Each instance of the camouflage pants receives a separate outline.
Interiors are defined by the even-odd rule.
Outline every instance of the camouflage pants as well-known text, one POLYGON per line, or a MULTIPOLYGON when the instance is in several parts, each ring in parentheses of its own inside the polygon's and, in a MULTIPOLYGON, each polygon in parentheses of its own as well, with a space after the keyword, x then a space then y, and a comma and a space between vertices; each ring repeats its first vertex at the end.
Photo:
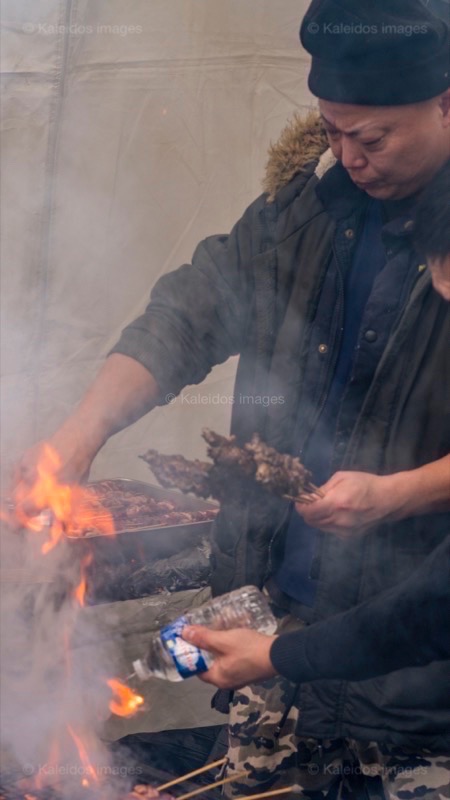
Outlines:
POLYGON ((274 679, 236 692, 230 714, 228 762, 225 774, 245 772, 248 776, 224 786, 224 795, 229 798, 291 786, 293 787, 292 798, 307 798, 311 800, 342 800, 349 797, 383 799, 383 794, 389 800, 413 800, 418 797, 427 800, 447 800, 450 796, 450 755, 411 751, 375 742, 359 742, 352 740, 318 740, 299 738, 295 734, 299 711, 294 701, 280 731, 278 727, 285 707, 292 702, 295 686, 283 678, 274 679))
MULTIPOLYGON (((314 800, 340 800, 366 798, 393 800, 442 800, 450 798, 450 754, 420 753, 376 742, 360 742, 352 740, 321 740, 299 738, 296 734, 299 712, 296 696, 297 687, 282 677, 277 677, 265 682, 249 686, 235 692, 229 720, 228 735, 228 763, 225 774, 245 772, 246 776, 224 786, 224 796, 231 798, 290 786, 294 787, 292 797, 314 800), (283 714, 284 709, 289 709, 288 714, 283 714)), ((301 627, 300 621, 286 614, 278 626, 279 632, 301 627)))

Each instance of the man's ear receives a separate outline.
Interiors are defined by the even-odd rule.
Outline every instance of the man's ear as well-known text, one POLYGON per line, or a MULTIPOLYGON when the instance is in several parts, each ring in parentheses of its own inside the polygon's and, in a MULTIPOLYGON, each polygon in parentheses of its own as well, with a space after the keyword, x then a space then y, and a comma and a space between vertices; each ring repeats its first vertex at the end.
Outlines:
POLYGON ((450 126, 450 88, 448 88, 441 96, 439 101, 439 105, 442 113, 443 119, 445 123, 445 127, 450 126))

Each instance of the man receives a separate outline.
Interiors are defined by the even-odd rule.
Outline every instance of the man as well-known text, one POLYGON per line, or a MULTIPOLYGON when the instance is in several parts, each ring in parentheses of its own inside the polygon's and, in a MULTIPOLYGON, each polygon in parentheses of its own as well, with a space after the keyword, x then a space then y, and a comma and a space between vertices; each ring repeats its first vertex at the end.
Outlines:
MULTIPOLYGON (((235 404, 231 429, 242 442, 255 432, 282 451, 300 454, 324 489, 324 498, 294 511, 286 503, 268 497, 263 506, 250 494, 245 509, 224 503, 216 525, 212 561, 212 591, 219 593, 245 583, 265 583, 279 607, 304 623, 321 620, 371 598, 408 577, 449 532, 450 421, 448 416, 450 313, 435 293, 411 246, 412 215, 416 197, 449 158, 448 29, 417 0, 391 0, 388 11, 365 0, 313 2, 302 24, 302 42, 313 56, 309 87, 317 97, 334 160, 327 152, 317 122, 289 130, 273 157, 269 190, 250 207, 228 237, 212 237, 199 245, 191 264, 160 279, 145 315, 128 327, 78 409, 51 441, 62 456, 66 474, 79 479, 106 438, 188 384, 201 382, 213 365, 240 353, 235 396, 278 396, 285 402, 266 407, 235 404), (436 394, 436 375, 443 386, 436 394)), ((270 692, 249 688, 234 695, 231 717, 230 770, 246 767, 250 777, 232 788, 237 793, 294 782, 320 797, 340 780, 341 773, 323 770, 356 750, 359 758, 412 766, 410 753, 419 753, 429 797, 439 795, 441 754, 450 752, 447 676, 443 662, 356 684, 322 680, 297 687, 274 678, 270 692)), ((24 481, 33 473, 34 454, 28 454, 21 467, 24 481)))
POLYGON ((414 237, 416 248, 426 259, 429 267, 434 288, 445 300, 450 301, 450 163, 449 161, 430 183, 424 191, 419 201, 415 219, 414 237))
MULTIPOLYGON (((197 646, 215 652, 214 665, 200 678, 221 688, 237 688, 252 681, 267 679, 278 673, 295 683, 324 679, 363 680, 402 668, 450 658, 450 534, 408 578, 397 586, 350 610, 300 630, 278 636, 267 636, 254 631, 213 631, 200 626, 185 628, 183 637, 197 646)), ((450 160, 430 183, 421 195, 416 209, 413 239, 415 248, 424 258, 429 268, 434 289, 450 302, 450 160)))
POLYGON ((191 626, 184 629, 183 638, 201 648, 209 650, 216 656, 212 667, 199 678, 220 688, 239 688, 251 682, 264 680, 279 674, 296 684, 318 680, 364 680, 409 666, 417 666, 444 659, 450 659, 450 534, 425 561, 423 565, 397 586, 354 608, 308 627, 288 633, 270 636, 251 630, 214 631, 200 626, 191 626))

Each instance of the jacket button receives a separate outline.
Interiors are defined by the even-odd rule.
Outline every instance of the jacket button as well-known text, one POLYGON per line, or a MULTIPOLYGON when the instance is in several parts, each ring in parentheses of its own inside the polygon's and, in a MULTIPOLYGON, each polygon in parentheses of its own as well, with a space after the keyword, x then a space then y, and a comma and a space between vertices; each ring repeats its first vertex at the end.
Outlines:
POLYGON ((327 353, 328 350, 328 346, 325 344, 320 344, 318 347, 318 349, 319 353, 323 354, 327 353))
POLYGON ((345 235, 347 239, 353 239, 355 235, 355 231, 352 229, 350 228, 345 230, 344 235, 345 235))
POLYGON ((365 332, 364 337, 366 341, 370 343, 374 343, 377 340, 378 336, 376 332, 376 331, 370 329, 365 332))
POLYGON ((414 220, 410 219, 404 223, 403 229, 406 231, 411 231, 414 227, 414 220))

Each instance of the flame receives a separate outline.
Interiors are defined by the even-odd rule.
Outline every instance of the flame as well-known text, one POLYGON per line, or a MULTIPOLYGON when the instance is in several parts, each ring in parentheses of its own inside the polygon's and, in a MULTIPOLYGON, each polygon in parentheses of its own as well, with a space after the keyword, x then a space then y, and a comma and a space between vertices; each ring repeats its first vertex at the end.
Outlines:
MULTIPOLYGON (((58 741, 55 737, 51 744, 48 758, 45 764, 41 765, 37 773, 34 777, 25 779, 19 782, 19 787, 25 790, 40 791, 44 789, 49 783, 49 776, 56 776, 58 773, 58 767, 60 760, 60 750, 58 741)), ((24 794, 25 800, 28 800, 28 796, 32 800, 38 800, 33 794, 28 795, 24 794)))
POLYGON ((111 689, 115 697, 110 701, 109 706, 111 712, 119 716, 126 717, 134 715, 144 703, 144 698, 136 694, 125 684, 115 679, 110 679, 106 682, 111 689))
POLYGON ((86 584, 86 580, 84 576, 83 576, 79 584, 74 591, 74 596, 76 600, 81 607, 85 607, 86 584))
POLYGON ((81 578, 80 582, 74 591, 74 597, 79 606, 84 607, 85 605, 85 599, 87 586, 86 575, 86 570, 88 566, 92 563, 94 554, 90 553, 82 559, 81 566, 81 578))
MULTIPOLYGON (((86 774, 91 778, 94 783, 99 783, 99 778, 95 769, 88 757, 87 750, 82 740, 75 732, 71 726, 67 724, 67 730, 76 745, 81 762, 86 774)), ((84 787, 89 787, 90 783, 87 777, 84 777, 81 782, 84 787)))
POLYGON ((42 547, 42 554, 50 552, 57 544, 64 534, 71 536, 82 536, 87 529, 92 528, 102 534, 114 534, 114 525, 112 516, 99 502, 94 493, 85 487, 61 483, 57 478, 57 474, 61 467, 61 460, 57 452, 46 443, 43 447, 42 456, 36 467, 37 476, 34 484, 30 487, 22 482, 16 487, 14 495, 14 512, 18 523, 32 531, 39 532, 47 531, 49 537, 42 547), (46 510, 37 516, 31 516, 24 510, 29 505, 46 510))

